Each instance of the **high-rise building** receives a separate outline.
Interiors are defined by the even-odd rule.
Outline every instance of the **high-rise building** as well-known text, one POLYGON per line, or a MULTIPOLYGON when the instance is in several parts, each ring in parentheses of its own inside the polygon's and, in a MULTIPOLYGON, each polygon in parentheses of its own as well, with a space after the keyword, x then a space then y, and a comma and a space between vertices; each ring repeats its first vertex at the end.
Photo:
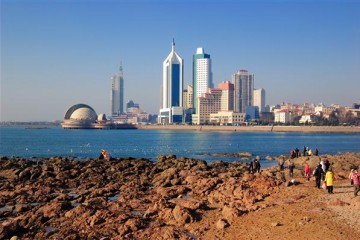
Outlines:
POLYGON ((253 106, 257 106, 259 109, 259 113, 264 112, 265 108, 265 90, 262 88, 258 89, 255 89, 253 93, 253 106))
POLYGON ((124 112, 123 110, 124 102, 124 86, 123 69, 121 64, 119 70, 111 79, 112 80, 111 97, 111 115, 114 116, 118 116, 124 112))
POLYGON ((228 81, 224 81, 218 84, 218 89, 220 89, 222 90, 221 101, 221 110, 222 112, 229 111, 233 111, 234 101, 234 85, 228 81))
POLYGON ((208 88, 213 88, 212 73, 211 66, 211 62, 210 55, 205 53, 203 48, 197 48, 196 54, 193 57, 193 104, 195 112, 196 114, 197 110, 197 106, 198 98, 208 91, 208 88))
POLYGON ((183 60, 175 51, 175 42, 173 38, 172 46, 172 50, 168 56, 163 63, 163 75, 162 96, 161 107, 159 117, 159 123, 167 123, 182 122, 183 120, 183 60))
POLYGON ((208 88, 208 92, 204 93, 202 97, 198 97, 197 107, 198 111, 194 114, 192 114, 192 123, 195 124, 204 124, 209 123, 210 119, 210 114, 217 113, 222 110, 221 109, 221 105, 222 91, 221 89, 208 88))
POLYGON ((248 106, 252 106, 253 102, 253 93, 254 79, 254 75, 249 73, 247 70, 240 70, 232 76, 232 81, 234 85, 234 111, 236 112, 240 112, 245 113, 247 105, 248 106))
POLYGON ((193 107, 193 89, 192 85, 188 85, 187 89, 184 90, 183 94, 183 98, 184 102, 183 107, 186 109, 192 109, 193 107))

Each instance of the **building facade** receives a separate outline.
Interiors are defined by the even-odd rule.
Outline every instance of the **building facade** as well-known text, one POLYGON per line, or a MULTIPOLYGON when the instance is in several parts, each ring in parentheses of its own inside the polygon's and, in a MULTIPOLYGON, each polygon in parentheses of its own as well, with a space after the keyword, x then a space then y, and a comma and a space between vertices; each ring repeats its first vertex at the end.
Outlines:
POLYGON ((185 109, 189 109, 193 108, 193 89, 192 85, 188 85, 187 89, 184 90, 183 97, 183 106, 185 109))
POLYGON ((257 106, 259 108, 259 112, 261 113, 265 111, 265 90, 262 88, 258 89, 255 89, 253 92, 253 106, 257 106))
POLYGON ((218 113, 221 109, 221 100, 222 90, 220 89, 213 89, 209 88, 207 93, 204 93, 202 97, 198 97, 197 100, 197 107, 198 111, 194 114, 192 114, 192 123, 195 124, 208 124, 210 121, 210 114, 214 113, 218 113))
POLYGON ((220 89, 222 90, 221 101, 221 111, 233 111, 234 109, 234 85, 229 81, 224 81, 218 84, 218 89, 220 89))
POLYGON ((119 69, 119 72, 114 75, 111 79, 112 80, 111 93, 111 115, 113 116, 117 116, 121 115, 124 111, 124 84, 123 71, 122 64, 119 69))
POLYGON ((226 111, 224 112, 220 112, 212 114, 210 114, 210 123, 214 124, 225 125, 243 125, 245 124, 245 120, 246 114, 244 113, 238 113, 230 111, 226 111))
POLYGON ((183 122, 183 117, 184 113, 183 106, 183 70, 184 64, 183 60, 175 51, 175 42, 173 39, 172 46, 172 50, 168 56, 163 63, 163 74, 162 95, 162 99, 160 113, 158 119, 158 123, 169 124, 174 123, 183 122))
POLYGON ((197 105, 198 97, 200 97, 205 93, 207 92, 208 88, 213 88, 212 72, 211 61, 210 55, 205 53, 203 48, 197 48, 196 54, 193 57, 193 104, 195 113, 197 113, 197 105))
POLYGON ((234 111, 236 112, 240 112, 245 113, 247 105, 248 106, 252 106, 253 104, 253 97, 254 79, 254 75, 249 73, 247 70, 239 70, 238 72, 234 74, 232 78, 232 82, 234 85, 234 111))
POLYGON ((275 111, 274 114, 274 122, 277 123, 284 123, 284 124, 292 122, 293 116, 292 117, 292 112, 285 110, 281 110, 279 111, 275 111))

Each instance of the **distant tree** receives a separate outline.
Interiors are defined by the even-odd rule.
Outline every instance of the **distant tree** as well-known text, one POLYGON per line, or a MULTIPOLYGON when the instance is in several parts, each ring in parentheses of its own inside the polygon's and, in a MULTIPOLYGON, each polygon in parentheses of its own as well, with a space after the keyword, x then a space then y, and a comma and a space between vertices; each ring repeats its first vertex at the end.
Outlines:
POLYGON ((338 126, 340 122, 336 112, 335 111, 333 112, 329 115, 328 124, 329 125, 334 126, 338 126))
POLYGON ((301 118, 301 116, 296 116, 294 117, 293 118, 292 125, 300 125, 299 121, 301 118))

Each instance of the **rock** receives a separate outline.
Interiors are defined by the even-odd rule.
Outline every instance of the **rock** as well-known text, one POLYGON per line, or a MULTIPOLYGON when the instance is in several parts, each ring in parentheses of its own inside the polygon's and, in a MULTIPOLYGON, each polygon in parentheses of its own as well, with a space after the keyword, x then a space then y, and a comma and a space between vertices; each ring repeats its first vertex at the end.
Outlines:
POLYGON ((237 217, 240 216, 240 211, 236 207, 224 206, 222 210, 222 212, 221 212, 223 217, 228 220, 232 220, 237 217))
POLYGON ((229 224, 226 220, 222 219, 219 219, 216 223, 216 228, 221 230, 229 226, 229 224))
POLYGON ((160 195, 162 197, 168 198, 172 198, 176 197, 181 194, 185 194, 186 192, 190 190, 190 189, 184 186, 180 185, 181 186, 163 187, 159 187, 156 189, 156 193, 160 195))
POLYGON ((185 225, 183 224, 194 222, 194 218, 191 214, 189 210, 178 205, 176 205, 172 212, 174 218, 177 223, 181 225, 185 225))
POLYGON ((272 225, 270 226, 274 227, 281 226, 281 223, 277 222, 274 222, 270 224, 272 225))
POLYGON ((174 199, 169 200, 169 202, 174 203, 174 204, 179 206, 185 208, 192 210, 196 210, 200 208, 203 208, 205 205, 204 201, 200 201, 195 199, 189 198, 190 199, 176 198, 174 199))
POLYGON ((30 208, 31 207, 27 204, 17 204, 15 207, 15 211, 19 213, 21 213, 29 210, 30 208))

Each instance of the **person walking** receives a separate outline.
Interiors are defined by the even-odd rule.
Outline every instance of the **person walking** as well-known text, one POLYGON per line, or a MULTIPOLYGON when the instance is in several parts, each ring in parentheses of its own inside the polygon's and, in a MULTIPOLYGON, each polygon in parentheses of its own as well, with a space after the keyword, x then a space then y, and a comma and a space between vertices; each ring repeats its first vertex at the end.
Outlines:
POLYGON ((314 175, 315 179, 315 187, 320 188, 321 180, 323 173, 323 171, 320 163, 316 168, 313 175, 314 175))
POLYGON ((311 175, 311 169, 308 163, 306 162, 304 166, 304 174, 307 180, 307 183, 310 179, 311 175))
POLYGON ((357 170, 354 170, 352 176, 352 178, 354 186, 354 196, 356 197, 358 193, 360 190, 360 182, 359 184, 360 178, 360 173, 357 172, 357 170))
POLYGON ((325 180, 327 188, 329 194, 333 194, 333 186, 334 176, 333 172, 331 168, 330 167, 326 173, 325 178, 325 180))

